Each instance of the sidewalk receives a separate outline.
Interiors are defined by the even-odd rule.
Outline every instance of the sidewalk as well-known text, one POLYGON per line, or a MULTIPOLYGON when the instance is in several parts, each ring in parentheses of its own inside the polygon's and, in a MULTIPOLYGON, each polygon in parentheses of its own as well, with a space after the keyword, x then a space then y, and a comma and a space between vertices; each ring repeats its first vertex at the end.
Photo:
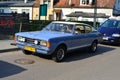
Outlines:
POLYGON ((13 40, 13 35, 1 34, 0 35, 0 40, 13 40))
POLYGON ((0 53, 2 53, 11 51, 18 50, 18 48, 16 46, 12 45, 9 44, 14 43, 14 40, 0 40, 0 53))

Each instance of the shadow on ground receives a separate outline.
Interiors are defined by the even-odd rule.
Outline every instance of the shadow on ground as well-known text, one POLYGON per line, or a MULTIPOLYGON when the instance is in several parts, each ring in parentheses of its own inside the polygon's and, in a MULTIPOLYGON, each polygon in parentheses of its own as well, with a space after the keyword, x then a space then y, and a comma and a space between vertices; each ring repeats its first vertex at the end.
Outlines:
POLYGON ((21 50, 18 48, 13 48, 9 49, 6 49, 0 50, 0 53, 2 53, 14 51, 21 50))
POLYGON ((119 47, 120 45, 119 43, 102 43, 100 44, 105 45, 112 46, 119 47))
POLYGON ((107 52, 117 49, 109 46, 100 46, 102 45, 98 46, 98 48, 96 52, 94 53, 90 53, 88 49, 89 48, 85 48, 81 49, 78 51, 73 52, 67 55, 65 61, 63 62, 68 62, 80 60, 84 59, 98 55, 106 54, 107 52))
POLYGON ((0 60, 0 78, 2 78, 14 75, 22 72, 26 70, 26 69, 23 68, 10 63, 3 61, 0 60))
MULTIPOLYGON (((90 53, 88 48, 82 48, 76 51, 73 51, 67 54, 64 61, 62 62, 70 62, 84 59, 98 55, 106 54, 107 52, 117 49, 110 46, 99 45, 97 51, 94 53, 90 53)), ((38 54, 33 54, 36 56, 41 57, 45 59, 51 60, 51 56, 42 55, 38 54)))

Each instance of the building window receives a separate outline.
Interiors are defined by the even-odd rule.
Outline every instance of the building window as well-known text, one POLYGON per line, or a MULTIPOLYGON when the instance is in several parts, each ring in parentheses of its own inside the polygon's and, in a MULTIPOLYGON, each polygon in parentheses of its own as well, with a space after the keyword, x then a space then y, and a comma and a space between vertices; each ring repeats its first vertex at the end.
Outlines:
POLYGON ((4 13, 4 9, 0 9, 0 13, 4 13))
POLYGON ((17 13, 17 9, 11 9, 11 13, 17 13))
POLYGON ((22 13, 29 13, 29 9, 22 9, 22 13))
POLYGON ((80 0, 80 4, 83 5, 87 5, 91 4, 93 0, 80 0))

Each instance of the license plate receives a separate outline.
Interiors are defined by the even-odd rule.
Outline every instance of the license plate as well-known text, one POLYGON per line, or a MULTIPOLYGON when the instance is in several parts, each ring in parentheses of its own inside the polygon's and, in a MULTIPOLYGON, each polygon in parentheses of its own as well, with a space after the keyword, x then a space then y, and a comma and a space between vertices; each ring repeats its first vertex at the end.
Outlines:
POLYGON ((24 49, 32 52, 35 52, 36 49, 32 47, 27 46, 26 45, 24 49))
POLYGON ((108 37, 103 37, 103 40, 108 40, 108 37))

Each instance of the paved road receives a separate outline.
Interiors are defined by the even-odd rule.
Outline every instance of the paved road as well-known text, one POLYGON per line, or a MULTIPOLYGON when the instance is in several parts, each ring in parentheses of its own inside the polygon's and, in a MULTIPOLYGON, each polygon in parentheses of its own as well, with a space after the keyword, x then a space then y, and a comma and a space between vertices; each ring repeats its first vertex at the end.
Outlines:
POLYGON ((120 48, 116 46, 113 46, 99 45, 98 50, 95 54, 89 54, 89 52, 85 49, 86 50, 82 49, 82 50, 76 52, 72 52, 71 54, 67 56, 65 61, 61 63, 57 63, 49 59, 47 59, 41 56, 31 55, 24 55, 21 50, 9 52, 5 52, 4 54, 0 54, 0 80, 119 80, 120 78, 120 48), (28 59, 33 60, 36 62, 32 64, 19 64, 14 61, 20 59, 28 59))

